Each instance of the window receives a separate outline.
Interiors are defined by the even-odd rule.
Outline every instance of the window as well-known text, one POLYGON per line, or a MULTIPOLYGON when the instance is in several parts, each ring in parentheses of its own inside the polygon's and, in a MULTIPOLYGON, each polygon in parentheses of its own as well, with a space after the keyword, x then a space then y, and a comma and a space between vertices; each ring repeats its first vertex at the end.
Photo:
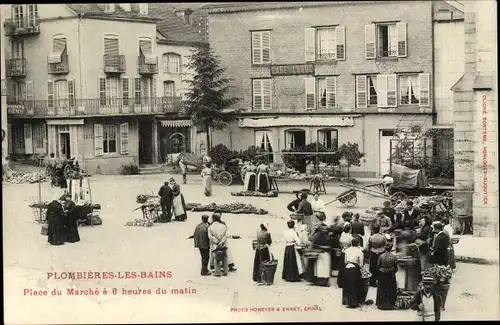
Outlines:
POLYGON ((12 41, 12 57, 15 59, 20 59, 24 58, 24 42, 21 40, 15 40, 17 41, 12 41))
POLYGON ((28 7, 28 27, 30 28, 35 27, 37 26, 38 12, 38 8, 36 4, 29 4, 28 7))
POLYGON ((104 54, 108 56, 118 56, 119 54, 119 40, 117 36, 113 35, 106 35, 104 38, 104 54))
POLYGON ((262 151, 269 153, 267 156, 269 160, 268 159, 269 162, 273 162, 273 153, 272 136, 272 132, 270 131, 255 131, 255 146, 261 150, 262 151))
POLYGON ((102 125, 103 131, 103 152, 106 153, 116 153, 116 142, 117 126, 115 125, 102 125))
POLYGON ((377 75, 377 88, 378 92, 377 101, 377 107, 382 108, 392 108, 397 106, 397 88, 396 84, 397 76, 394 74, 390 74, 388 75, 377 75))
POLYGON ((25 147, 25 138, 24 125, 20 125, 18 126, 13 126, 12 129, 13 132, 12 137, 15 150, 16 149, 24 149, 25 147))
POLYGON ((186 147, 186 140, 185 136, 181 133, 176 133, 172 134, 169 138, 170 149, 170 153, 177 153, 184 152, 186 147))
POLYGON ((46 134, 45 124, 41 123, 39 124, 35 124, 33 128, 33 140, 35 147, 35 149, 42 149, 46 146, 44 146, 45 142, 46 134))
POLYGON ((325 147, 329 149, 338 150, 338 131, 333 129, 326 129, 322 130, 318 130, 318 142, 322 144, 325 147))
POLYGON ((180 65, 181 61, 181 56, 178 54, 172 53, 168 53, 163 55, 163 67, 164 73, 181 73, 181 69, 180 65))
POLYGON ((18 81, 13 83, 13 90, 14 100, 17 104, 18 103, 25 100, 26 98, 26 84, 23 82, 18 81))
POLYGON ((129 152, 129 124, 127 123, 121 123, 120 126, 120 153, 123 154, 128 154, 129 152))
POLYGON ((413 75, 399 76, 399 89, 400 105, 410 105, 429 106, 430 100, 430 74, 420 74, 418 75, 413 75))
POLYGON ((371 59, 389 57, 407 57, 407 30, 406 23, 402 22, 396 23, 369 24, 365 26, 365 55, 366 59, 371 59))
POLYGON ((175 82, 173 81, 166 81, 163 83, 164 89, 164 97, 175 97, 175 82))
POLYGON ((305 61, 326 60, 345 60, 345 26, 334 26, 336 27, 316 28, 305 28, 305 61))
POLYGON ((307 77, 305 80, 305 101, 306 109, 327 108, 334 108, 337 106, 336 99, 336 77, 320 77, 322 78, 307 77))
POLYGON ((141 103, 142 88, 141 87, 141 78, 136 77, 134 80, 134 91, 135 105, 140 105, 141 103))
POLYGON ((66 51, 67 47, 67 41, 65 36, 61 35, 58 35, 53 37, 53 49, 48 59, 49 64, 54 64, 61 63, 63 59, 63 53, 66 51))
POLYGON ((286 131, 285 132, 285 148, 288 149, 292 149, 296 147, 306 146, 306 132, 303 130, 288 130, 286 131))
POLYGON ((252 45, 251 43, 252 51, 252 64, 270 64, 271 62, 270 46, 271 36, 271 31, 252 31, 251 33, 252 45))
POLYGON ((272 109, 272 79, 253 79, 253 110, 268 110, 272 109))
POLYGON ((122 84, 122 90, 123 104, 124 106, 128 106, 129 104, 130 93, 130 89, 129 78, 125 76, 124 78, 123 76, 121 80, 122 84))
POLYGON ((12 7, 14 22, 18 28, 24 28, 24 10, 23 5, 13 5, 12 7))
POLYGON ((356 100, 358 108, 365 108, 368 106, 377 106, 377 76, 369 76, 361 75, 356 77, 356 100))

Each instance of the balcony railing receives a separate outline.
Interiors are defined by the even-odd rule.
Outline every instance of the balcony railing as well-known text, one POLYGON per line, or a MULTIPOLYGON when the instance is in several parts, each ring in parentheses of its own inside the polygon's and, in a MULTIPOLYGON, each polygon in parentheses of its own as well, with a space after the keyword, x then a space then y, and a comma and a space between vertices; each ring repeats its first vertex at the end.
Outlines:
POLYGON ((40 33, 40 24, 38 16, 32 17, 24 17, 23 19, 7 18, 4 23, 5 33, 6 36, 31 35, 36 35, 40 33))
POLYGON ((139 56, 138 59, 138 66, 139 74, 157 74, 158 72, 158 58, 156 58, 156 63, 152 64, 149 64, 145 63, 145 57, 143 56, 139 56))
POLYGON ((395 50, 379 50, 377 53, 377 57, 381 58, 390 57, 397 57, 397 51, 395 50))
POLYGON ((61 57, 61 62, 57 63, 50 63, 49 61, 49 57, 47 58, 48 62, 48 73, 53 74, 65 74, 69 73, 69 59, 67 54, 62 54, 61 57))
POLYGON ((183 113, 181 97, 157 97, 155 98, 109 98, 87 99, 38 100, 30 101, 25 100, 17 101, 7 101, 7 111, 9 117, 49 117, 88 116, 104 116, 127 115, 152 115, 170 113, 183 113))
POLYGON ((335 60, 336 58, 336 54, 334 53, 317 53, 316 58, 318 60, 335 60))
POLYGON ((126 55, 114 55, 106 54, 108 55, 104 55, 104 72, 107 73, 123 73, 126 71, 125 56, 126 55))
POLYGON ((26 58, 19 58, 15 59, 8 59, 6 63, 6 67, 7 69, 6 73, 8 77, 22 77, 26 76, 26 69, 27 63, 26 58))

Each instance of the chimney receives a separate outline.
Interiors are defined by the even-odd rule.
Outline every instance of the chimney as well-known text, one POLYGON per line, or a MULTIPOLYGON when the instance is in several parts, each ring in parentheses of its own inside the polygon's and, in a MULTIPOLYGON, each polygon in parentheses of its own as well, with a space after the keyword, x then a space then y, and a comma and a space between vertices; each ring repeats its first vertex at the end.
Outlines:
POLYGON ((131 12, 131 4, 129 3, 121 3, 120 6, 125 12, 131 12))

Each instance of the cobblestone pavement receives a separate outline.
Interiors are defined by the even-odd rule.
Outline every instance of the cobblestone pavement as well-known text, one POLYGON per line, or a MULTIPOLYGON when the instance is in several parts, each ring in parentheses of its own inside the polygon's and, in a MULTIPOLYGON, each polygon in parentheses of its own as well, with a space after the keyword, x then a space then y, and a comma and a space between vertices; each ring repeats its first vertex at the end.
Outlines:
MULTIPOLYGON (((329 288, 314 287, 304 283, 287 284, 281 280, 281 263, 279 263, 274 286, 256 286, 251 279, 253 256, 251 242, 261 221, 268 220, 274 241, 273 252, 282 261, 284 246, 280 241, 286 226, 283 219, 286 219, 285 204, 293 198, 293 194, 282 194, 279 198, 261 199, 230 196, 230 192, 240 190, 239 186, 226 187, 214 186, 214 197, 203 198, 201 186, 192 175, 189 184, 181 186, 187 202, 211 203, 244 202, 269 210, 270 214, 266 216, 224 214, 223 218, 227 223, 232 234, 240 235, 242 239, 233 239, 230 244, 239 271, 225 278, 203 277, 199 275, 199 253, 194 249, 192 240, 188 240, 202 213, 189 212, 187 222, 156 225, 151 228, 128 227, 122 226, 128 221, 141 215, 131 211, 139 205, 135 201, 137 194, 155 192, 168 175, 150 175, 131 177, 103 176, 92 178, 93 201, 102 205, 103 226, 80 228, 81 242, 55 247, 46 244, 46 237, 40 235, 40 225, 33 222, 32 211, 27 207, 31 197, 36 197, 38 190, 36 185, 3 185, 4 268, 5 280, 5 323, 10 324, 51 323, 160 322, 297 321, 416 320, 414 311, 379 311, 373 305, 357 310, 346 309, 340 304, 341 290, 334 284, 329 288), (171 279, 56 280, 47 278, 47 272, 78 272, 99 271, 115 272, 172 271, 171 279), (230 308, 274 307, 301 307, 300 311, 260 312, 231 312, 230 308), (67 288, 101 290, 100 295, 66 296, 67 288), (48 290, 49 297, 23 295, 25 289, 48 290), (157 289, 197 291, 191 294, 156 294, 157 289), (151 294, 123 295, 122 288, 138 291, 151 289, 151 294), (119 289, 117 295, 102 295, 104 287, 111 293, 113 288, 119 289), (62 296, 49 296, 54 287, 62 290, 62 296), (62 315, 55 310, 66 310, 62 315)), ((444 320, 499 319, 499 267, 459 263, 451 285, 444 320)), ((381 204, 381 200, 360 196, 358 208, 352 210, 361 212, 368 208, 381 204)), ((328 207, 327 215, 339 214, 344 210, 337 201, 328 207)), ((49 200, 55 191, 43 183, 43 198, 49 200)), ((343 189, 332 186, 325 201, 343 189)), ((369 298, 375 299, 376 291, 370 288, 369 298)))

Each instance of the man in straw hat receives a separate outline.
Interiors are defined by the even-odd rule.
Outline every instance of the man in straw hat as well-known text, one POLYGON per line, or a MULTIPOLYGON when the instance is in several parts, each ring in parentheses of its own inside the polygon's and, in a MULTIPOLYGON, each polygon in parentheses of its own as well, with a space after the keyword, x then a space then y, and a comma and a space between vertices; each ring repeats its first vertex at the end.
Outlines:
POLYGON ((433 284, 434 280, 432 277, 424 277, 422 281, 422 287, 417 291, 413 301, 412 302, 412 309, 417 310, 418 320, 421 321, 439 321, 441 316, 441 297, 437 294, 433 288, 433 284))

